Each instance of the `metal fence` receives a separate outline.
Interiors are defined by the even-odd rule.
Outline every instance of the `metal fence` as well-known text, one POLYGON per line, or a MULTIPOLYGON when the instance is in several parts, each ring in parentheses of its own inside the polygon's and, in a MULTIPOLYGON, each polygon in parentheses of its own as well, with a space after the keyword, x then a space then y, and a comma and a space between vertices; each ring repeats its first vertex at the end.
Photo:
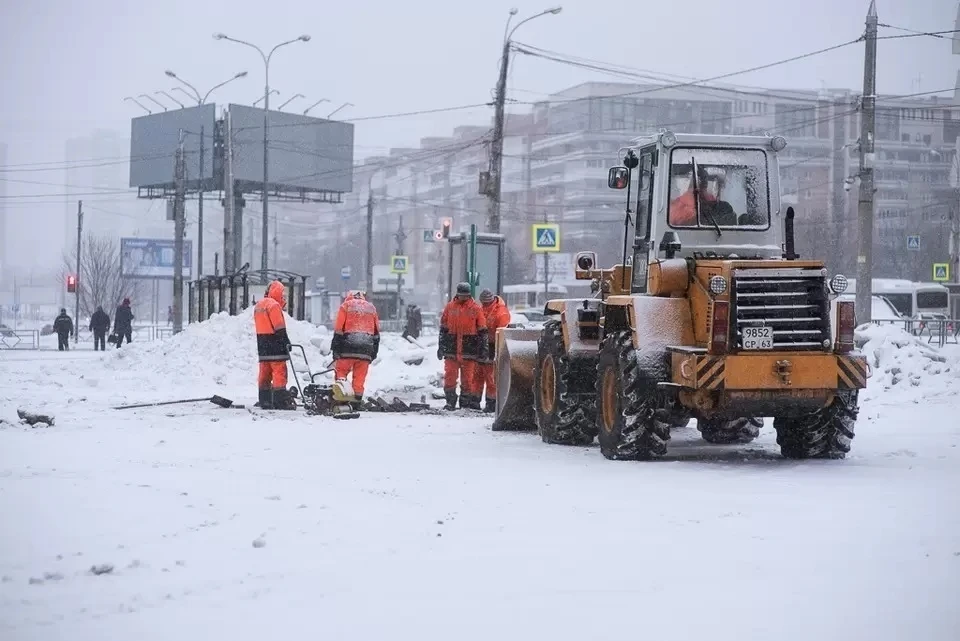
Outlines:
MULTIPOLYGON (((40 330, 30 329, 11 329, 3 328, 0 332, 0 350, 42 350, 40 330)), ((151 342, 168 338, 173 335, 172 326, 154 325, 133 326, 132 337, 132 342, 151 342)), ((78 332, 77 343, 93 345, 94 340, 93 333, 82 327, 78 332)), ((74 339, 72 335, 69 342, 74 345, 74 339)))
POLYGON ((31 349, 39 349, 40 343, 40 334, 39 330, 25 330, 7 329, 5 328, 0 331, 0 350, 31 349))
POLYGON ((894 325, 921 339, 925 337, 928 344, 936 344, 939 348, 949 344, 960 344, 960 319, 925 319, 917 320, 911 319, 889 320, 874 320, 870 322, 875 325, 894 325))
POLYGON ((264 289, 272 280, 279 280, 285 285, 287 300, 287 314, 298 320, 304 320, 306 309, 306 276, 280 270, 256 270, 221 276, 207 276, 189 283, 188 296, 188 323, 203 322, 216 313, 227 312, 231 315, 237 315, 252 304, 254 298, 259 298, 263 295, 264 289))

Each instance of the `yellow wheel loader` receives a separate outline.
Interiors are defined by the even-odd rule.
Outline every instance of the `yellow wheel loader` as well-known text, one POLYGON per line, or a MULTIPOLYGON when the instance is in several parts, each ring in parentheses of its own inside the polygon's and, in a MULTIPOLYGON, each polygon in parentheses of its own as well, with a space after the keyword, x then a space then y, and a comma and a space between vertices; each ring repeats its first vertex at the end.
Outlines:
POLYGON ((778 156, 787 143, 783 137, 661 133, 637 139, 623 151, 623 165, 609 169, 608 187, 625 191, 627 201, 622 261, 608 270, 598 268, 595 252, 580 252, 575 259, 576 279, 592 281, 593 298, 549 300, 544 313, 551 317, 542 330, 504 328, 497 333, 498 402, 494 430, 536 429, 546 443, 584 445, 598 438, 602 454, 609 459, 648 460, 665 455, 671 429, 695 420, 704 441, 716 444, 748 443, 758 435, 765 417, 772 417, 782 455, 789 458, 843 458, 850 449, 858 408, 858 391, 866 386, 867 360, 854 350, 855 315, 852 301, 835 300, 848 286, 842 274, 829 278, 822 260, 800 260, 795 252, 792 208, 781 211, 778 156))

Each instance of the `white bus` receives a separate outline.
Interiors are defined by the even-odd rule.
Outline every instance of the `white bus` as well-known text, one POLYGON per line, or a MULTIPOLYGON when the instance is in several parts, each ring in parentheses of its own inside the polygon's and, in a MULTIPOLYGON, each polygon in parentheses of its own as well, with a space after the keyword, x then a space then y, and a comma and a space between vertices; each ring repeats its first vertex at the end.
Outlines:
MULTIPOLYGON (((872 294, 887 299, 905 318, 914 319, 919 319, 922 315, 941 314, 949 317, 949 289, 937 283, 922 283, 909 281, 901 279, 887 279, 877 278, 872 280, 872 294)), ((848 288, 844 294, 856 294, 856 279, 850 279, 848 288)))
MULTIPOLYGON (((542 320, 543 311, 548 299, 548 295, 544 290, 544 284, 521 284, 517 285, 504 285, 503 290, 503 299, 511 313, 516 312, 525 316, 532 321, 542 320)), ((555 284, 549 284, 548 287, 549 299, 564 298, 569 294, 566 286, 555 284)))

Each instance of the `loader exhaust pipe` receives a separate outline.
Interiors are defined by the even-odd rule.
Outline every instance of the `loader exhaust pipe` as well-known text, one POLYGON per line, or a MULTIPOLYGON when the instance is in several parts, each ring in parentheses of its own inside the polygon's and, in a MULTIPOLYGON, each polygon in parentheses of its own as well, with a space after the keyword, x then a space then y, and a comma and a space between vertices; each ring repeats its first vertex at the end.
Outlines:
POLYGON ((795 241, 794 222, 795 212, 792 206, 787 208, 785 224, 785 250, 783 256, 786 260, 795 260, 800 257, 795 253, 795 241))

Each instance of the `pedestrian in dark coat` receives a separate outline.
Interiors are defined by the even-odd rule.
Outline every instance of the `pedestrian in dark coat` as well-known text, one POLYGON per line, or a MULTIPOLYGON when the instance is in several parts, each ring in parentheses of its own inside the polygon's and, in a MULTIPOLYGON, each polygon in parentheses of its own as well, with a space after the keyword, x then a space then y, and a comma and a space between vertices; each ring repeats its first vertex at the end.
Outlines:
POLYGON ((422 330, 422 316, 420 308, 415 304, 407 305, 406 318, 406 324, 402 336, 405 340, 409 336, 416 340, 420 337, 422 330))
POLYGON ((98 306, 91 318, 89 328, 94 337, 95 346, 95 350, 105 351, 105 342, 106 335, 110 328, 110 319, 101 306, 98 306))
POLYGON ((72 319, 67 314, 65 308, 61 308, 60 313, 56 318, 53 325, 55 331, 58 337, 58 350, 61 351, 69 350, 69 338, 72 333, 74 328, 72 319))
POLYGON ((130 298, 125 298, 120 306, 117 308, 114 319, 114 333, 117 337, 116 348, 120 348, 125 337, 128 344, 132 342, 132 324, 134 317, 130 305, 130 298))

